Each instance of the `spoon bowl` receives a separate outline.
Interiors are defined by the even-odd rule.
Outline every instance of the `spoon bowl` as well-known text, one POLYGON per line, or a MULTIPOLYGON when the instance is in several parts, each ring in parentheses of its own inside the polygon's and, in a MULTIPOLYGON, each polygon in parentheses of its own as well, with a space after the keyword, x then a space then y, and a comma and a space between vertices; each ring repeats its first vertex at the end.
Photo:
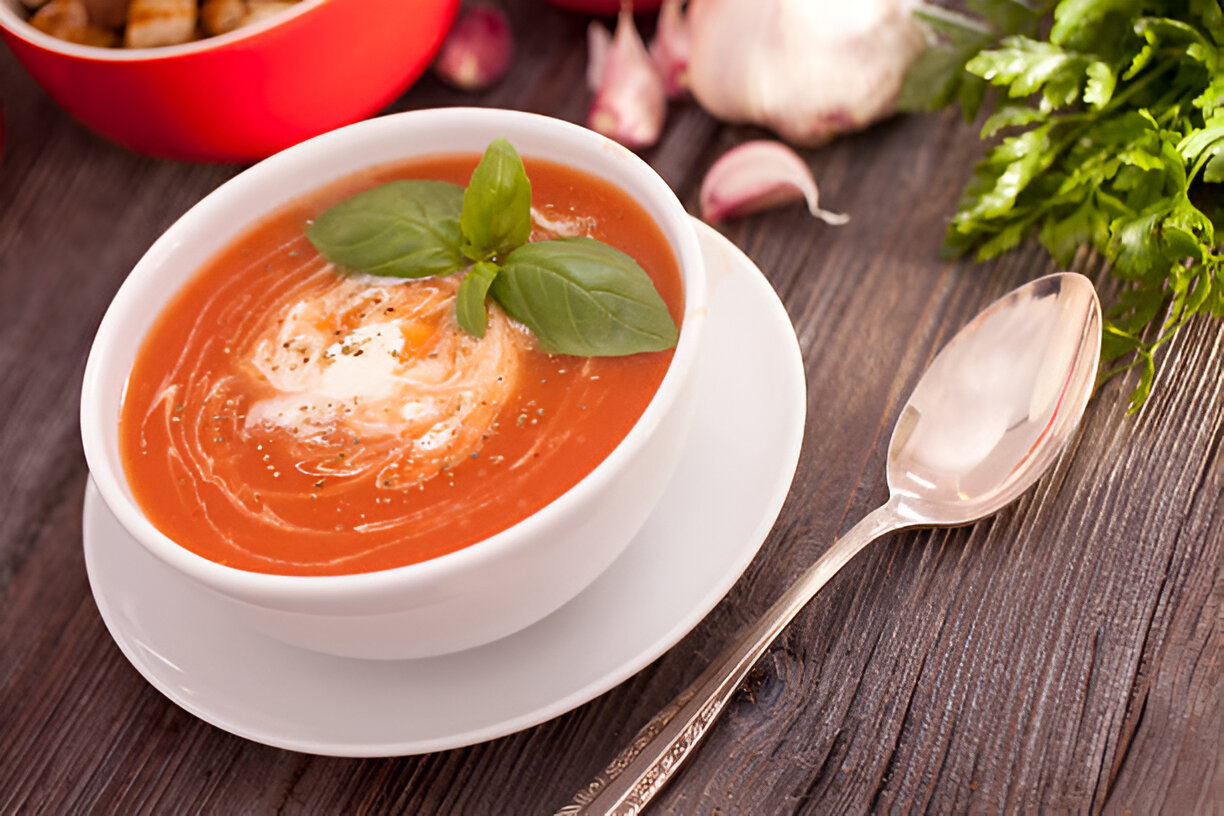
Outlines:
POLYGON ((991 515, 1019 496, 1048 468, 1074 432, 1093 389, 1101 346, 1101 312, 1095 289, 1087 278, 1071 272, 1042 277, 1000 298, 958 332, 931 362, 901 413, 890 442, 887 470, 893 512, 917 525, 957 526, 991 515))
POLYGON ((930 363, 901 412, 890 442, 886 468, 890 500, 864 517, 810 566, 790 588, 680 695, 641 729, 623 752, 557 814, 607 813, 636 814, 647 804, 693 750, 757 660, 786 625, 849 560, 871 542, 888 533, 915 526, 959 526, 989 516, 1019 496, 1048 469, 1075 432, 1093 389, 1100 351, 1102 324, 1099 302, 1090 280, 1076 273, 1059 273, 1032 281, 993 303, 960 331, 930 363))

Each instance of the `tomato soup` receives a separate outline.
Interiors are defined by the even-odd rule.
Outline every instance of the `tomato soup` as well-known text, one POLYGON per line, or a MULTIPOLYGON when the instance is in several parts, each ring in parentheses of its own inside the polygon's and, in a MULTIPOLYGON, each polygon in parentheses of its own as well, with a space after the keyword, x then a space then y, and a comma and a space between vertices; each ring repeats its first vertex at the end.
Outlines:
MULTIPOLYGON (((511 526, 557 498, 599 464, 628 432, 653 396, 671 360, 672 351, 592 358, 544 354, 525 329, 491 306, 488 331, 479 341, 457 329, 453 304, 459 276, 408 280, 344 274, 320 256, 304 235, 304 225, 329 206, 361 190, 392 179, 421 177, 465 184, 479 156, 440 156, 365 172, 295 202, 262 221, 217 255, 172 299, 144 340, 129 378, 121 412, 120 441, 124 469, 138 503, 155 526, 180 545, 215 562, 250 571, 302 575, 344 574, 393 568, 452 552, 511 526)), ((630 254, 650 276, 678 325, 684 308, 679 269, 661 231, 638 204, 608 182, 553 163, 524 159, 532 185, 533 239, 586 234, 630 254)))

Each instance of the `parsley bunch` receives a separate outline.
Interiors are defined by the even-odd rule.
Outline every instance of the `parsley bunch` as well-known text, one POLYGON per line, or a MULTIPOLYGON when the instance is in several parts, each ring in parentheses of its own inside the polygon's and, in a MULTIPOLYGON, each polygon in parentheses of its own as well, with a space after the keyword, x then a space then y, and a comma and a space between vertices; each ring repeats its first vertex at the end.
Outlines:
POLYGON ((952 256, 975 251, 979 260, 998 256, 1034 232, 1058 263, 1066 267, 1079 247, 1090 244, 1110 262, 1111 273, 1124 282, 1118 300, 1109 311, 1102 351, 1102 379, 1139 364, 1142 374, 1130 404, 1133 412, 1149 397, 1155 373, 1154 352, 1197 313, 1224 316, 1224 216, 1217 184, 1224 179, 1224 17, 1219 0, 1066 0, 1028 3, 1021 0, 967 0, 974 17, 929 5, 916 13, 939 39, 910 69, 898 103, 903 110, 929 110, 958 102, 968 122, 976 118, 990 84, 999 87, 981 135, 992 144, 963 194, 944 241, 952 256))

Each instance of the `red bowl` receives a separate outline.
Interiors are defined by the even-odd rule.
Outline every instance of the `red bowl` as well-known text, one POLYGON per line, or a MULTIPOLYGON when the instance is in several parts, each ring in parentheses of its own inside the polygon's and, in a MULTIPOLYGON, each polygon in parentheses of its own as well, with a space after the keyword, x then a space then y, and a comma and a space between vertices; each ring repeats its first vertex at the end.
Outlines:
POLYGON ((269 20, 226 34, 181 45, 138 49, 92 47, 65 42, 40 32, 28 23, 16 0, 0 0, 0 34, 23 66, 59 105, 93 131, 139 153, 184 160, 241 161, 260 159, 307 138, 369 116, 389 104, 421 75, 438 49, 457 11, 459 0, 307 0, 269 20))

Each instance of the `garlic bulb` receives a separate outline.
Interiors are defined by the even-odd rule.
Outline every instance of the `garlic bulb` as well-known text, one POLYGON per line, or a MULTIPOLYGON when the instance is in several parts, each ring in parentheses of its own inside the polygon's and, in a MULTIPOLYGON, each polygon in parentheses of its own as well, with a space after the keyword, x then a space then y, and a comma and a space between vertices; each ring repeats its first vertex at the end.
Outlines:
POLYGON ((688 15, 690 46, 688 76, 690 91, 705 110, 723 121, 764 125, 795 145, 821 144, 841 132, 856 130, 891 113, 907 68, 925 47, 925 36, 912 14, 919 0, 691 0, 688 15))

